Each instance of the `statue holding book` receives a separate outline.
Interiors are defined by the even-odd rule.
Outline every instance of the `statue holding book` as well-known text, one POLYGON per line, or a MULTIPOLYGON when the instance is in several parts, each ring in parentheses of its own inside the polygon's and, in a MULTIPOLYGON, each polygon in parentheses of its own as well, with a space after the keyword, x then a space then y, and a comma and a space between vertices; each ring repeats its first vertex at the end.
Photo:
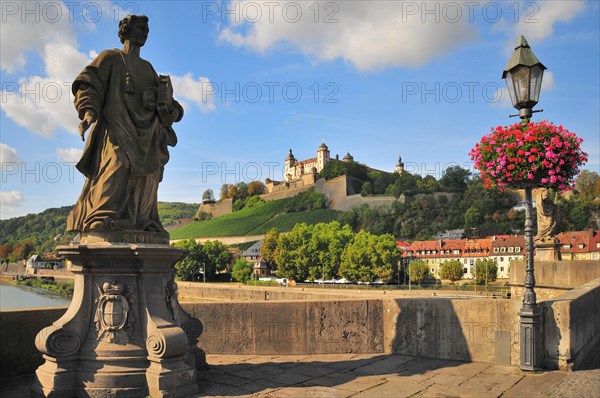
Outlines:
POLYGON ((86 233, 121 231, 140 231, 166 233, 159 219, 157 207, 157 192, 159 183, 162 179, 164 167, 169 159, 168 146, 176 146, 177 138, 171 124, 183 118, 183 108, 173 97, 171 82, 168 76, 159 76, 150 63, 140 57, 140 49, 145 44, 149 30, 147 16, 130 15, 120 21, 118 34, 123 45, 123 49, 105 50, 81 72, 72 85, 76 108, 81 120, 79 128, 82 140, 86 131, 91 127, 81 159, 77 165, 78 170, 85 175, 86 180, 79 198, 68 218, 68 230, 86 233))

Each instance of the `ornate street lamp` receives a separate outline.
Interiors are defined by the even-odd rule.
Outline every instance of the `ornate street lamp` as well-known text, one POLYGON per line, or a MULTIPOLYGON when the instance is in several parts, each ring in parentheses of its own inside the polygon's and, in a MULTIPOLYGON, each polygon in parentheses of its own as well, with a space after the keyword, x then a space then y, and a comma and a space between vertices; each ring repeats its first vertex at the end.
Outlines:
MULTIPOLYGON (((541 312, 536 300, 534 268, 534 249, 532 215, 532 195, 533 185, 525 185, 525 212, 526 217, 524 230, 526 247, 526 261, 523 304, 520 313, 520 369, 533 371, 541 369, 541 312)), ((528 43, 524 36, 521 36, 519 45, 515 48, 515 52, 504 69, 502 77, 506 82, 513 106, 519 110, 519 114, 510 116, 519 116, 527 122, 535 111, 531 110, 538 102, 545 67, 532 52, 528 43)))
POLYGON ((510 115, 513 116, 519 116, 523 119, 529 119, 534 112, 542 112, 543 110, 531 111, 538 101, 545 67, 532 52, 528 43, 524 36, 521 36, 519 44, 504 70, 502 77, 506 82, 513 106, 519 111, 519 115, 510 115))

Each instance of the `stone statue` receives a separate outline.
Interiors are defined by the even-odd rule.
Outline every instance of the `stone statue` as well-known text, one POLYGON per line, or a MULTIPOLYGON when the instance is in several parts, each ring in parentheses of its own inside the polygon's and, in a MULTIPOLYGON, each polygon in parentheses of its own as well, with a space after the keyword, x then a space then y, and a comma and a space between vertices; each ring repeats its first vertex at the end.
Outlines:
POLYGON ((555 233, 558 217, 558 209, 552 198, 550 196, 550 190, 547 188, 539 188, 536 193, 537 224, 538 228, 538 233, 535 239, 536 243, 556 243, 555 233))
POLYGON ((76 167, 86 178, 82 192, 68 218, 68 230, 81 232, 134 231, 145 231, 166 233, 159 219, 157 207, 157 192, 159 183, 162 179, 164 166, 169 160, 168 146, 176 146, 177 138, 171 126, 183 118, 183 108, 172 96, 172 87, 168 76, 159 76, 150 63, 140 57, 140 48, 145 44, 149 30, 147 16, 129 15, 119 22, 118 35, 124 48, 104 51, 78 75, 72 86, 77 111, 81 120, 79 127, 81 139, 91 125, 82 157, 76 167))

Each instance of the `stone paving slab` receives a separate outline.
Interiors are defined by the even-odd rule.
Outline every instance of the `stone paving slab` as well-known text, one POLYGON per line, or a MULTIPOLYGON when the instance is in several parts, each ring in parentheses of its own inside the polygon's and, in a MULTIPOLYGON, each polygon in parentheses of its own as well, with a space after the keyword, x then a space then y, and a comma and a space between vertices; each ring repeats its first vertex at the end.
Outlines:
MULTIPOLYGON (((512 366, 430 359, 391 355, 337 354, 306 356, 206 355, 210 368, 199 372, 198 383, 201 393, 198 397, 212 398, 223 397, 248 398, 309 398, 313 397, 352 398, 451 397, 499 397, 506 398, 519 397, 600 398, 600 366, 595 365, 585 370, 570 372, 553 371, 529 373, 512 366)), ((33 374, 9 379, 0 379, 0 398, 13 398, 29 396, 29 389, 34 380, 33 374)))
POLYGON ((556 396, 552 394, 568 374, 567 373, 549 372, 551 373, 546 373, 529 375, 511 388, 507 393, 503 395, 503 398, 538 397, 547 397, 556 396))

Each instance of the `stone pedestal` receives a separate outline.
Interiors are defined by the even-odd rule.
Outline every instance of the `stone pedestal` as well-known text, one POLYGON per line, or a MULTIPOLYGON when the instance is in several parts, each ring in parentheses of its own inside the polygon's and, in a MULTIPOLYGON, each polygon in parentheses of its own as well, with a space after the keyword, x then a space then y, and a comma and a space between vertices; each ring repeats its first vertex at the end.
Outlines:
POLYGON ((536 261, 561 261, 560 248, 560 242, 556 241, 543 241, 545 242, 537 241, 535 242, 536 253, 535 257, 536 261))
MULTIPOLYGON (((40 397, 146 397, 186 397, 198 392, 196 381, 196 369, 206 365, 204 352, 196 346, 202 331, 202 324, 183 310, 178 303, 173 264, 185 253, 180 249, 171 247, 167 244, 89 242, 84 238, 81 243, 59 247, 59 253, 72 262, 71 270, 75 275, 75 287, 73 299, 66 313, 52 325, 40 331, 36 338, 36 346, 44 355, 45 363, 36 370, 36 382, 32 389, 32 395, 40 397)), ((150 234, 136 232, 128 235, 132 240, 148 241, 150 234)))

